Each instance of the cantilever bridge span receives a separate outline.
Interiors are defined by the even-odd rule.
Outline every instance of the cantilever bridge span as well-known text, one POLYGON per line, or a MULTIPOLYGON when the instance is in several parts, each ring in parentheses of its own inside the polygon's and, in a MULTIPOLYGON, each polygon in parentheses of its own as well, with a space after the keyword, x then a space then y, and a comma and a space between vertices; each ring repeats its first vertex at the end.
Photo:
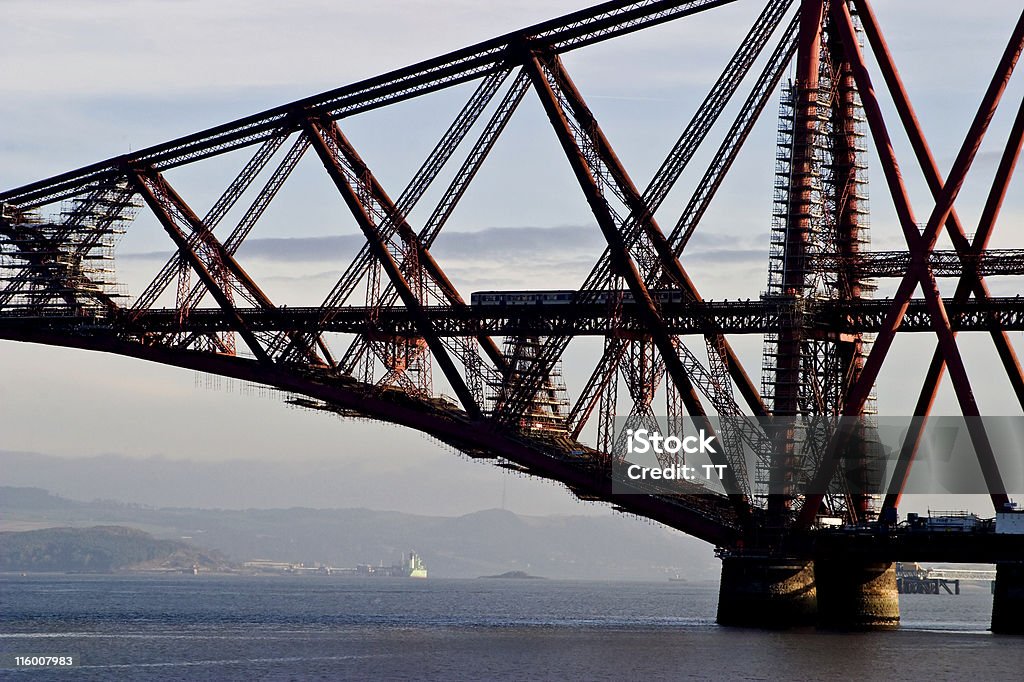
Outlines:
MULTIPOLYGON (((113 353, 274 386, 308 408, 395 422, 430 434, 471 456, 563 483, 577 495, 651 518, 716 544, 725 558, 720 621, 755 624, 817 619, 828 624, 883 627, 898 621, 893 560, 1000 561, 994 629, 1020 631, 1008 614, 1021 605, 1023 536, 982 532, 943 536, 894 527, 892 519, 926 422, 913 421, 883 497, 865 493, 833 456, 849 444, 844 429, 809 438, 808 423, 872 415, 874 386, 898 331, 937 337, 914 414, 927 417, 946 372, 965 418, 982 416, 956 335, 978 331, 990 337, 1020 408, 1024 410, 1024 375, 1008 332, 1024 330, 1024 306, 1018 296, 992 296, 985 277, 1024 275, 1024 251, 989 248, 1024 140, 1024 103, 1015 114, 978 225, 966 226, 954 205, 1024 46, 1024 15, 1008 18, 1009 36, 951 169, 943 178, 868 0, 614 0, 407 67, 167 142, 0 193, 0 338, 113 353), (528 96, 538 100, 606 247, 581 285, 568 291, 460 292, 431 248, 516 111, 528 96), (565 53, 732 4, 751 4, 753 24, 645 187, 636 184, 560 57, 565 53), (247 269, 238 251, 304 157, 321 166, 366 241, 318 307, 288 307, 272 300, 247 269), (764 108, 778 111, 776 163, 763 174, 774 192, 766 284, 743 300, 705 300, 680 259, 764 108), (723 494, 683 481, 671 490, 611 479, 618 452, 614 417, 649 425, 661 398, 669 424, 685 415, 712 430, 711 415, 721 418, 719 463, 737 470, 736 447, 744 442, 758 449, 755 476, 727 476, 723 494), (473 91, 403 191, 388 191, 345 134, 346 118, 470 82, 473 91), (174 253, 137 297, 126 297, 111 265, 114 242, 140 211, 150 212, 170 241, 174 253), (203 215, 168 181, 168 171, 232 152, 247 153, 247 160, 203 215), (892 201, 906 249, 868 250, 867 148, 876 148, 887 199, 892 201), (601 337, 601 356, 583 385, 566 388, 560 365, 573 337, 601 337), (761 381, 757 383, 728 340, 739 333, 763 338, 761 381), (684 170, 706 156, 696 187, 681 206, 666 201, 684 170), (903 176, 911 170, 924 176, 932 201, 913 206, 903 176), (419 225, 408 217, 435 184, 436 204, 419 225), (710 140, 730 102, 737 113, 721 140, 710 140), (911 153, 900 159, 892 140, 896 133, 907 138, 911 153), (894 284, 887 297, 870 296, 878 281, 894 284), (944 231, 953 249, 935 248, 944 231), (757 430, 777 419, 785 428, 757 430), (939 278, 957 280, 941 292, 939 278)), ((1008 512, 1008 491, 983 426, 969 432, 995 511, 1008 512)))

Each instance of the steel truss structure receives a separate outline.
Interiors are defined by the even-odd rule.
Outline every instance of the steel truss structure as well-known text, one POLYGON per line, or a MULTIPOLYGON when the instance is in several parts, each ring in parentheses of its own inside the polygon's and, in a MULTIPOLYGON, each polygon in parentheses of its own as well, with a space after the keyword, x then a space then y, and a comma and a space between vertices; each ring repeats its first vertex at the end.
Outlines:
MULTIPOLYGON (((869 0, 769 0, 647 186, 637 186, 560 57, 574 50, 741 0, 613 0, 417 64, 168 142, 0 193, 0 338, 111 352, 276 387, 307 408, 404 424, 501 466, 562 482, 578 496, 646 516, 730 550, 807 547, 822 514, 870 523, 881 509, 834 465, 852 434, 811 428, 817 421, 870 414, 873 389, 897 332, 935 333, 937 343, 905 444, 881 508, 896 506, 942 377, 947 370, 964 416, 981 415, 955 335, 980 331, 989 334, 1023 410, 1024 374, 1007 332, 1024 330, 1024 302, 991 295, 985 277, 1024 274, 1024 251, 987 248, 1024 140, 1024 103, 1016 117, 973 238, 953 207, 1024 44, 1024 12, 1017 22, 954 164, 945 179, 935 163, 869 0), (468 303, 430 250, 521 103, 537 97, 607 246, 571 300, 523 306, 468 303), (239 260, 239 250, 304 156, 318 161, 363 235, 363 247, 318 307, 284 307, 272 301, 239 260), (767 292, 742 301, 705 301, 680 258, 755 124, 775 94, 782 98, 767 292), (612 420, 621 414, 629 425, 655 425, 655 397, 664 395, 670 423, 687 415, 709 431, 718 416, 725 494, 682 481, 670 492, 625 480, 612 495, 612 471, 622 452, 612 420), (348 117, 472 81, 477 87, 402 192, 391 194, 343 131, 348 117), (110 266, 113 241, 141 210, 150 211, 173 244, 173 255, 141 294, 129 303, 110 266), (202 217, 168 181, 167 171, 237 150, 253 154, 202 217), (868 250, 866 148, 875 147, 907 246, 898 252, 868 250), (748 84, 736 115, 673 226, 666 229, 655 216, 744 83, 748 84), (559 366, 572 338, 601 336, 602 356, 571 402, 559 366), (754 333, 766 339, 761 387, 750 377, 727 337, 754 333), (913 163, 923 172, 935 203, 914 213, 902 174, 913 163), (890 96, 915 157, 901 167, 891 140, 895 125, 883 115, 882 92, 890 96), (408 218, 446 168, 451 179, 421 226, 408 218), (766 432, 743 417, 787 417, 787 429, 766 432), (890 298, 870 298, 876 282, 887 277, 899 282, 890 298), (954 295, 940 296, 939 277, 958 279, 954 295), (746 445, 758 454, 750 472, 740 451, 746 445), (934 249, 944 228, 955 250, 934 249), (435 378, 452 389, 454 400, 435 392, 435 378), (597 437, 584 442, 588 423, 597 437), (868 48, 879 73, 868 68, 868 48)), ((970 432, 994 504, 999 509, 1008 496, 983 427, 970 432)))

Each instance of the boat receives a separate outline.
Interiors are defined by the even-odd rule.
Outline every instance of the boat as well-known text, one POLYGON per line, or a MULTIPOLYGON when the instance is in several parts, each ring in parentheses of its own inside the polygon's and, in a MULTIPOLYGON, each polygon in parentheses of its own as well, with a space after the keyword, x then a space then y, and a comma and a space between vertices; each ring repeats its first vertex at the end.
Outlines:
POLYGON ((401 567, 403 570, 397 574, 413 578, 427 578, 427 570, 420 556, 414 551, 411 550, 407 558, 403 554, 403 561, 401 567))

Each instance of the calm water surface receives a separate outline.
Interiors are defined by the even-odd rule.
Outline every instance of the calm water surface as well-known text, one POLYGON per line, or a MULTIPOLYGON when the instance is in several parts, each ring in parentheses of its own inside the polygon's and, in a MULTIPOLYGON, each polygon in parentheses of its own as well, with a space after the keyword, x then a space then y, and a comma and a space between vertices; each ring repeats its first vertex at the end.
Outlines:
POLYGON ((768 632, 720 628, 714 622, 717 586, 682 583, 627 583, 307 577, 222 577, 0 576, 0 653, 77 654, 83 663, 74 669, 18 671, 0 668, 0 680, 110 680, 567 679, 697 679, 1024 680, 1024 639, 988 634, 991 597, 987 586, 967 588, 961 596, 906 595, 902 600, 903 624, 899 632, 879 633, 768 632))

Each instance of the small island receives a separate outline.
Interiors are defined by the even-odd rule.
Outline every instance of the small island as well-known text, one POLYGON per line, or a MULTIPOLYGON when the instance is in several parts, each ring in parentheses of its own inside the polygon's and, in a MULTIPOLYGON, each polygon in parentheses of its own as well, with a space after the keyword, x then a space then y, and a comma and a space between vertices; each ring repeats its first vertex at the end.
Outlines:
POLYGON ((546 579, 545 577, 532 575, 520 570, 515 570, 513 571, 509 571, 498 575, 480 576, 479 579, 546 579))

